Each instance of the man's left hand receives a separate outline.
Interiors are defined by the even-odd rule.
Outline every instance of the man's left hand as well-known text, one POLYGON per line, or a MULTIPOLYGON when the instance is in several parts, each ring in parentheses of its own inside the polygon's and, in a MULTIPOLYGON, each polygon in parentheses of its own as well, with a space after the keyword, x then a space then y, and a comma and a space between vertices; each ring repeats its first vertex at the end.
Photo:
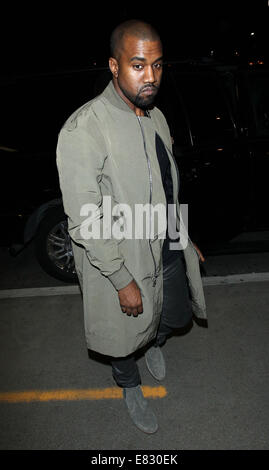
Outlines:
POLYGON ((205 259, 202 253, 198 247, 194 242, 193 244, 197 253, 199 257, 199 259, 202 263, 203 261, 204 263, 205 259))

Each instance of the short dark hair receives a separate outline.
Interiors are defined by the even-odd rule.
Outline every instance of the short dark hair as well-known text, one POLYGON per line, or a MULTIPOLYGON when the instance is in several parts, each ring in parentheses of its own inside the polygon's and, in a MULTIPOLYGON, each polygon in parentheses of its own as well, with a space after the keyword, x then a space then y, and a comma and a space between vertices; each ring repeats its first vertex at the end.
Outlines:
POLYGON ((134 36, 140 39, 147 41, 161 41, 159 34, 153 26, 141 20, 132 19, 124 22, 118 25, 113 31, 110 38, 110 49, 111 57, 118 59, 121 51, 124 36, 134 36))

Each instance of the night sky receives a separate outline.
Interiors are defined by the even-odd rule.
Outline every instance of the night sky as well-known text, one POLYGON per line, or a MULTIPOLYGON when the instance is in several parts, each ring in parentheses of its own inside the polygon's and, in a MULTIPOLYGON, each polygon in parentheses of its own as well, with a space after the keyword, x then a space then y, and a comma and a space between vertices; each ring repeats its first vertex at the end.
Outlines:
POLYGON ((58 2, 54 8, 46 2, 37 2, 30 7, 24 3, 15 7, 7 7, 2 13, 1 37, 3 74, 60 70, 86 67, 94 63, 106 65, 109 54, 109 39, 112 29, 123 20, 134 18, 143 19, 153 24, 159 31, 163 41, 165 57, 170 60, 175 59, 183 60, 192 57, 209 57, 213 50, 216 57, 228 59, 238 50, 242 58, 259 54, 263 59, 268 56, 268 13, 269 9, 267 0, 235 1, 196 2, 192 1, 182 1, 176 2, 151 3, 147 2, 140 3, 118 2, 113 6, 102 3, 102 5, 93 7, 91 2, 75 3, 65 3, 59 9, 58 2))

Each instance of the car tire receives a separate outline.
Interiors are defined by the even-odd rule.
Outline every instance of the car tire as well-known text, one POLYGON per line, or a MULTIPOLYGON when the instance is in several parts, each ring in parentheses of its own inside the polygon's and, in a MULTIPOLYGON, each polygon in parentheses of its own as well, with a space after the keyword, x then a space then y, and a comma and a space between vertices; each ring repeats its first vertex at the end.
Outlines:
POLYGON ((77 275, 75 269, 74 260, 70 238, 67 229, 67 220, 62 206, 58 206, 49 209, 39 224, 35 240, 35 248, 37 260, 44 271, 51 276, 62 281, 69 283, 77 283, 78 281, 77 275))

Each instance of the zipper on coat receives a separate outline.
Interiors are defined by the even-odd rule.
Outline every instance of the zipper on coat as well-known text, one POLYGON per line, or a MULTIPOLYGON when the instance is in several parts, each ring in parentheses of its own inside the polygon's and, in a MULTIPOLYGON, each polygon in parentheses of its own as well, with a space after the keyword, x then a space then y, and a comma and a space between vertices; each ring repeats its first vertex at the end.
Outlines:
MULTIPOLYGON (((149 232, 151 235, 151 221, 152 191, 152 174, 150 160, 147 151, 146 145, 145 136, 143 128, 140 117, 141 116, 137 116, 142 135, 144 148, 145 153, 148 167, 149 178, 150 188, 150 196, 149 200, 150 208, 150 215, 149 232)), ((152 276, 153 286, 157 285, 156 284, 157 274, 156 262, 153 254, 152 247, 150 241, 150 237, 149 240, 149 246, 152 257, 154 264, 154 275, 152 276)))

